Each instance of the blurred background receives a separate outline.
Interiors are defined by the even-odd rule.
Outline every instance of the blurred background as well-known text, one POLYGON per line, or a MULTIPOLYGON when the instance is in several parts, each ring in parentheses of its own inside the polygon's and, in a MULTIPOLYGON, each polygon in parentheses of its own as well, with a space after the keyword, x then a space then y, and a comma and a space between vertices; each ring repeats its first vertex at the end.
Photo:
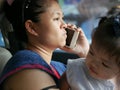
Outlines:
POLYGON ((90 43, 91 41, 91 36, 92 30, 96 27, 97 27, 100 17, 101 17, 105 16, 109 9, 114 6, 118 4, 120 4, 120 0, 59 0, 59 2, 64 13, 65 17, 65 19, 64 17, 65 21, 70 23, 75 24, 79 27, 81 27, 84 31, 89 41, 90 43))

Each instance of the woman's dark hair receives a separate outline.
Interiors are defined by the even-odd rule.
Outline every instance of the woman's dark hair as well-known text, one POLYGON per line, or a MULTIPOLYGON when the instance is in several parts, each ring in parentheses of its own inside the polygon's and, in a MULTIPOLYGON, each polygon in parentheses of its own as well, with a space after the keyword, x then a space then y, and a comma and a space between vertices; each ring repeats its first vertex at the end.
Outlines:
POLYGON ((9 21, 12 23, 14 31, 15 31, 16 38, 20 41, 21 41, 26 43, 28 40, 26 33, 26 32, 24 24, 26 20, 32 20, 30 21, 36 22, 40 21, 40 18, 37 18, 40 16, 37 16, 43 13, 50 7, 51 3, 49 2, 54 1, 58 2, 56 1, 58 0, 14 0, 12 4, 13 5, 9 5, 6 0, 6 3, 5 1, 4 8, 5 14, 9 21))

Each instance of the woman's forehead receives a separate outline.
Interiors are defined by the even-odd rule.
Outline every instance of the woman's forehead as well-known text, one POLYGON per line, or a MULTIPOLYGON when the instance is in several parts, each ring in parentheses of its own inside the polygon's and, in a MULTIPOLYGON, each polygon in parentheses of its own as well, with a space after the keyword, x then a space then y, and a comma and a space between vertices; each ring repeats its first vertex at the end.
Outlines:
POLYGON ((53 13, 63 13, 62 10, 57 2, 54 1, 53 3, 52 1, 50 7, 48 7, 48 11, 50 11, 53 13), (51 10, 52 10, 53 11, 51 11, 51 10))

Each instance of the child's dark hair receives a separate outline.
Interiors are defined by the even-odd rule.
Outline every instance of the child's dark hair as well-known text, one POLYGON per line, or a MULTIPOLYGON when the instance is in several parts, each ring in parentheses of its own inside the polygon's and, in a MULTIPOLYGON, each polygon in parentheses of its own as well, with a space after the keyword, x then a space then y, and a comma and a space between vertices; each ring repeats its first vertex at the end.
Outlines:
POLYGON ((115 55, 116 61, 117 63, 120 68, 120 13, 112 15, 109 16, 109 15, 105 17, 101 18, 101 19, 97 28, 96 27, 96 31, 94 33, 92 38, 94 42, 95 42, 99 49, 101 48, 104 49, 104 50, 106 54, 108 53, 110 57, 114 57, 115 55))
POLYGON ((120 12, 120 5, 119 4, 114 6, 108 11, 107 15, 112 15, 120 12))

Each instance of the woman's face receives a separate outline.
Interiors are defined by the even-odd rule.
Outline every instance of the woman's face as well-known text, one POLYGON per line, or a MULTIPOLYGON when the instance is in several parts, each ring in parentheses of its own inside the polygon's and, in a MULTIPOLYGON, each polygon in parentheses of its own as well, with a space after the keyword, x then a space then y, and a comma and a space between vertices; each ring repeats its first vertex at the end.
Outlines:
POLYGON ((96 44, 94 43, 92 43, 87 57, 86 64, 88 68, 90 75, 94 77, 95 78, 102 79, 106 79, 104 80, 109 79, 110 79, 114 77, 118 74, 119 70, 119 69, 115 61, 116 58, 115 57, 111 57, 107 54, 109 53, 105 53, 104 49, 100 48, 96 48, 96 44))
POLYGON ((37 38, 40 44, 42 43, 43 45, 48 47, 51 48, 58 48, 64 46, 66 42, 66 33, 65 29, 66 25, 63 20, 63 14, 59 5, 55 1, 51 1, 51 5, 47 10, 45 13, 41 14, 40 15, 40 20, 37 24, 36 22, 36 30, 37 28, 36 32, 38 33, 38 37, 37 38))

